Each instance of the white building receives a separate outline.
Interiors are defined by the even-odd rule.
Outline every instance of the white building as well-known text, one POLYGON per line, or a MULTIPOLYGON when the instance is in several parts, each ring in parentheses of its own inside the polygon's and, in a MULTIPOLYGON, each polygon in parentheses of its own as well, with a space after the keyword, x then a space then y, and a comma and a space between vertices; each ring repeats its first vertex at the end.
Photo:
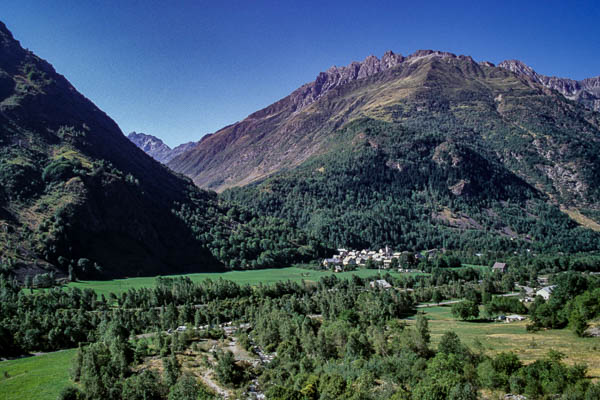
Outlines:
POLYGON ((552 286, 547 286, 542 288, 536 292, 536 295, 539 296, 543 297, 546 300, 548 300, 556 286, 554 285, 550 285, 552 286))
POLYGON ((392 288, 392 285, 390 284, 385 280, 376 280, 370 282, 370 287, 373 288, 378 287, 384 289, 388 289, 392 288))

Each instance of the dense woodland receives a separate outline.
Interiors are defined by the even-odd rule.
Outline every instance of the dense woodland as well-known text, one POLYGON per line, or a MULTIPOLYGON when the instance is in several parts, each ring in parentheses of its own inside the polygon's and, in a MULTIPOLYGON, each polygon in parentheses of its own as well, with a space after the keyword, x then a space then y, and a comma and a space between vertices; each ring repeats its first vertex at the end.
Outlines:
MULTIPOLYGON (((548 303, 538 298, 529 311, 517 299, 495 296, 513 290, 523 268, 515 267, 509 275, 489 274, 473 268, 451 269, 452 257, 442 257, 431 264, 431 275, 402 277, 382 276, 399 289, 385 290, 369 287, 369 279, 340 280, 335 276, 322 278, 317 284, 281 282, 270 286, 243 286, 224 280, 193 283, 187 278, 157 278, 155 288, 131 289, 124 294, 98 298, 91 290, 53 289, 31 293, 5 276, 0 282, 0 352, 4 356, 74 347, 80 347, 71 374, 77 385, 64 390, 61 399, 143 399, 182 399, 215 398, 214 392, 183 371, 180 355, 193 353, 202 338, 224 338, 223 323, 246 324, 235 335, 240 344, 252 351, 253 345, 275 356, 271 362, 255 367, 235 361, 231 353, 219 350, 214 353, 215 362, 210 365, 221 385, 240 393, 256 380, 269 399, 373 399, 377 398, 412 399, 475 399, 481 389, 524 394, 533 399, 563 394, 568 399, 594 399, 600 389, 586 378, 586 367, 582 365, 568 366, 560 360, 565 356, 554 351, 532 364, 524 365, 515 354, 502 353, 490 358, 479 350, 467 348, 453 332, 447 332, 436 347, 431 344, 427 320, 414 309, 415 303, 456 298, 465 300, 453 306, 453 313, 460 319, 491 318, 499 314, 529 312, 533 328, 571 326, 575 334, 583 334, 588 320, 598 317, 600 279, 573 271, 558 273, 552 282, 558 287, 548 303), (151 358, 160 359, 161 370, 138 367, 151 358), (166 331, 182 325, 190 327, 185 332, 166 335, 166 331), (473 306, 484 305, 484 316, 472 313, 473 306), (403 318, 416 316, 416 322, 408 324, 403 318)), ((541 272, 557 267, 550 259, 541 272)), ((558 262, 560 270, 573 264, 558 262)))
POLYGON ((525 250, 571 253, 599 249, 600 234, 579 226, 555 206, 547 203, 544 195, 499 165, 493 156, 480 149, 450 141, 442 134, 424 130, 417 132, 397 125, 369 120, 360 120, 339 131, 337 140, 344 142, 349 138, 362 137, 352 148, 342 148, 311 160, 296 170, 281 173, 259 184, 225 191, 223 198, 231 202, 251 207, 254 212, 288 220, 291 225, 304 229, 330 246, 357 248, 378 248, 387 245, 403 250, 415 251, 430 248, 444 248, 468 250, 472 252, 525 250), (451 189, 458 183, 465 183, 461 193, 456 195, 451 189), (461 160, 458 166, 452 168, 452 160, 461 160))

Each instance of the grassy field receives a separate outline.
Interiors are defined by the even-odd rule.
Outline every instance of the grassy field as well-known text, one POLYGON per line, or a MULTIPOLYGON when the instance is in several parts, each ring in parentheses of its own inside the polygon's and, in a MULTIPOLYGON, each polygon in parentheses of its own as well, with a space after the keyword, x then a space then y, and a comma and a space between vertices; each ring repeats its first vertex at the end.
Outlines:
POLYGON ((10 400, 13 399, 55 400, 60 392, 69 382, 69 370, 71 365, 71 361, 76 353, 77 349, 71 349, 42 355, 0 362, 0 399, 10 400))
POLYGON ((453 318, 450 311, 450 306, 422 308, 429 320, 429 324, 432 336, 432 342, 436 345, 443 333, 450 330, 456 332, 462 341, 474 350, 481 348, 489 355, 504 351, 514 351, 525 363, 544 357, 550 349, 562 352, 566 355, 565 361, 570 364, 581 363, 587 364, 589 369, 588 375, 596 379, 600 378, 600 338, 579 338, 569 329, 540 331, 536 333, 530 333, 526 331, 527 321, 509 323, 497 322, 468 322, 458 321, 453 318))
MULTIPOLYGON (((230 280, 240 284, 249 284, 253 285, 264 284, 271 284, 280 281, 286 281, 288 280, 298 282, 302 280, 314 282, 318 281, 321 277, 334 274, 330 271, 312 270, 293 267, 288 268, 255 270, 245 271, 232 271, 220 273, 204 273, 181 275, 174 275, 169 277, 185 276, 190 278, 193 282, 199 282, 207 279, 211 279, 215 280, 220 278, 230 280)), ((104 281, 85 281, 69 283, 68 287, 88 288, 92 289, 98 293, 98 295, 104 294, 105 296, 112 292, 115 293, 122 293, 131 288, 136 288, 153 287, 155 284, 156 277, 141 277, 139 278, 133 278, 119 279, 104 281)), ((359 269, 355 271, 335 273, 335 276, 341 279, 350 277, 356 275, 364 278, 378 275, 378 270, 371 270, 359 269)), ((391 271, 389 272, 393 276, 409 275, 391 271)))
POLYGON ((466 264, 462 264, 462 267, 460 268, 472 268, 480 270, 484 272, 490 272, 491 270, 490 266, 484 265, 466 264))

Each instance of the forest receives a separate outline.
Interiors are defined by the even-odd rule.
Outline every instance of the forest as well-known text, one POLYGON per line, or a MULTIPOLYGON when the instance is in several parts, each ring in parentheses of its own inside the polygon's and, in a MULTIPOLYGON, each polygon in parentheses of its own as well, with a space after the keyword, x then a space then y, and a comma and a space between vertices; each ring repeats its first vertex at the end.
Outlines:
POLYGON ((432 248, 445 248, 458 250, 511 252, 529 250, 546 253, 594 251, 600 244, 600 233, 581 227, 547 200, 546 195, 500 165, 497 160, 482 147, 447 140, 440 127, 430 131, 420 126, 418 131, 400 125, 362 118, 340 129, 332 141, 342 143, 324 155, 316 156, 294 170, 282 172, 257 184, 228 190, 221 196, 229 203, 242 204, 260 215, 267 215, 287 220, 292 226, 304 229, 327 245, 334 247, 367 248, 380 248, 387 245, 400 250, 417 251, 432 248), (346 144, 349 140, 353 145, 350 149, 346 144))
POLYGON ((271 285, 240 285, 221 279, 193 283, 187 278, 157 278, 154 288, 132 289, 120 295, 98 296, 91 290, 55 288, 32 293, 4 275, 0 282, 0 354, 5 357, 40 351, 79 348, 71 369, 72 384, 61 393, 60 399, 210 399, 222 396, 197 376, 194 371, 210 371, 218 385, 237 397, 252 391, 264 393, 268 399, 476 399, 485 390, 526 395, 529 399, 544 399, 555 395, 567 399, 594 399, 600 392, 600 386, 587 378, 585 365, 568 365, 562 360, 566 355, 553 351, 532 363, 523 363, 516 354, 507 351, 492 355, 466 346, 454 332, 447 331, 436 344, 432 343, 427 319, 415 306, 421 302, 463 299, 451 307, 458 319, 487 318, 510 312, 525 313, 531 317, 531 330, 570 327, 574 334, 584 334, 587 322, 600 316, 599 278, 574 271, 559 272, 552 281, 557 288, 548 302, 538 297, 528 311, 517 299, 497 296, 513 290, 525 267, 516 267, 506 275, 491 274, 470 268, 452 269, 446 266, 453 261, 439 259, 432 266, 431 274, 418 276, 382 276, 396 289, 384 290, 368 285, 371 279, 324 277, 318 282, 281 282, 271 285), (239 360, 230 347, 204 348, 207 341, 217 346, 225 341, 263 361, 257 364, 239 360), (483 307, 484 315, 472 314, 473 307, 483 307))

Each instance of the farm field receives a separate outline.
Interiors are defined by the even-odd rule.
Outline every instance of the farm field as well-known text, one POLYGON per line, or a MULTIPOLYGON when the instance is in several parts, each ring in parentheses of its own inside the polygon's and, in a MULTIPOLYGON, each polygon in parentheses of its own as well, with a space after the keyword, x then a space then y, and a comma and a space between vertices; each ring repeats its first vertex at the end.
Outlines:
POLYGON ((486 354, 490 355, 505 351, 511 351, 518 355, 522 361, 528 362, 544 357, 550 349, 566 354, 565 360, 568 364, 583 363, 588 364, 588 375, 596 379, 600 378, 600 337, 590 337, 586 338, 578 337, 569 329, 551 330, 544 330, 534 333, 526 332, 527 320, 513 323, 493 322, 467 322, 454 319, 451 314, 451 306, 421 308, 429 319, 429 324, 433 345, 436 346, 442 335, 447 331, 454 331, 466 345, 475 351, 482 349, 486 354))
POLYGON ((76 353, 77 349, 71 349, 36 356, 0 362, 0 398, 7 400, 27 399, 52 400, 56 399, 61 390, 69 384, 69 372, 71 365, 71 361, 76 353))
MULTIPOLYGON (((313 270, 294 267, 277 269, 269 269, 242 271, 232 271, 217 273, 201 273, 181 275, 172 275, 164 277, 175 277, 184 276, 188 277, 195 282, 199 282, 208 279, 223 279, 230 280, 239 284, 248 284, 252 285, 265 284, 271 284, 280 281, 289 281, 299 282, 302 280, 313 282, 317 281, 324 276, 333 275, 341 279, 346 279, 354 275, 364 278, 377 276, 379 271, 371 269, 358 269, 354 271, 335 273, 331 271, 321 270, 313 270)), ((152 287, 155 285, 156 277, 131 278, 102 281, 82 281, 69 283, 67 287, 76 287, 82 289, 88 288, 94 290, 99 295, 104 294, 106 297, 110 293, 120 294, 132 288, 138 289, 139 288, 152 287)), ((408 274, 388 271, 393 277, 410 275, 408 274)))

